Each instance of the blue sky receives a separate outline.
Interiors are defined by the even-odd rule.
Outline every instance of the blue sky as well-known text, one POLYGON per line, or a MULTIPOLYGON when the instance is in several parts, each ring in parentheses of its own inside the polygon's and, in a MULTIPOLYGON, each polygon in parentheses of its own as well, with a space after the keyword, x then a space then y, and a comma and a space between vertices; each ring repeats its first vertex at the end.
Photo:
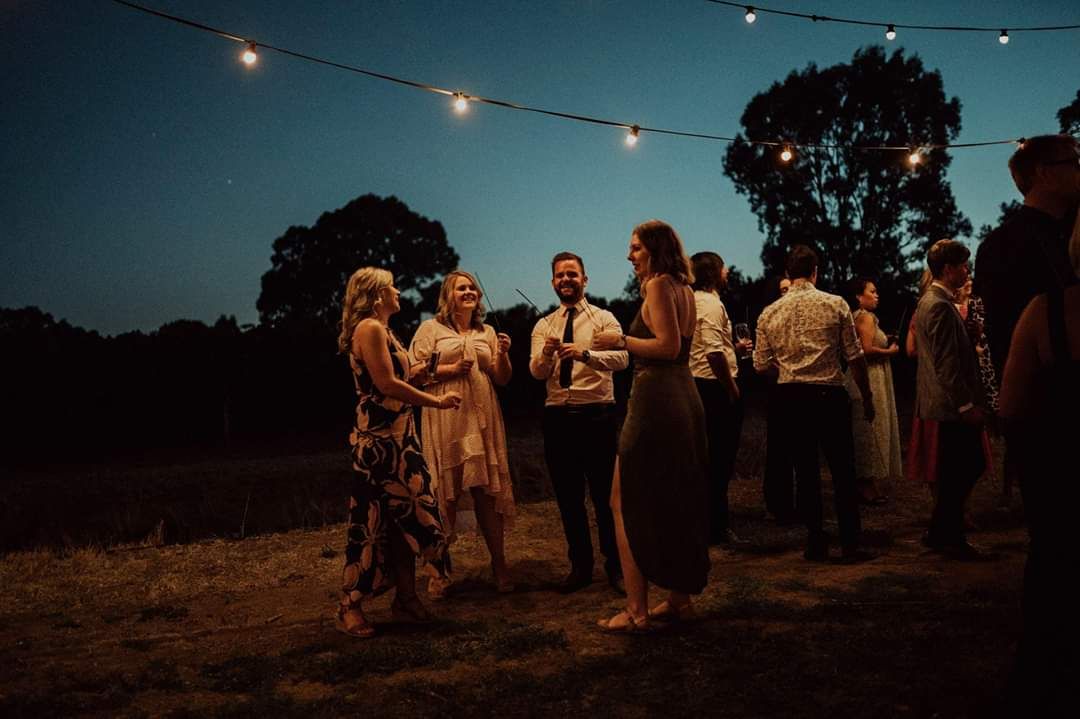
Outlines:
MULTIPOLYGON (((223 313, 254 323, 260 276, 270 268, 271 242, 292 224, 306 225, 361 194, 396 195, 417 212, 442 223, 465 268, 479 273, 496 307, 518 302, 514 287, 547 305, 550 255, 567 248, 585 256, 592 293, 612 297, 620 292, 630 269, 624 258, 629 231, 638 221, 659 216, 680 230, 689 251, 711 249, 748 274, 759 274, 762 237, 749 207, 722 172, 723 143, 647 135, 630 151, 621 131, 484 106, 456 115, 445 98, 264 52, 254 70, 237 62, 241 46, 101 0, 0 0, 3 151, 0 178, 0 307, 35 305, 72 323, 113 335, 182 318, 211 322, 223 313)), ((961 142, 1000 139, 1056 131, 1056 110, 1071 101, 1080 85, 1080 31, 1020 35, 1002 47, 993 35, 904 31, 889 44, 878 30, 763 15, 750 27, 736 10, 698 0, 502 2, 327 2, 146 0, 151 6, 288 48, 471 93, 640 124, 727 135, 740 131, 738 119, 750 98, 795 69, 848 61, 858 47, 877 42, 918 54, 963 104, 961 142)), ((1080 23, 1077 2, 858 2, 774 0, 775 8, 904 23, 1007 26, 1080 23)), ((995 221, 998 203, 1018 197, 1006 170, 1009 146, 956 151, 949 175, 959 207, 977 226, 995 221)))

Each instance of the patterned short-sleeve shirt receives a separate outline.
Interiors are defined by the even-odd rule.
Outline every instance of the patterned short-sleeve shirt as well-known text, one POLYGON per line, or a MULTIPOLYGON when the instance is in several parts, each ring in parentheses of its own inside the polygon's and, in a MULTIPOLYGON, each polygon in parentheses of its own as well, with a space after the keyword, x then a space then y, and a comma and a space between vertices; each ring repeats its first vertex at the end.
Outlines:
POLYGON ((864 355, 855 331, 852 314, 845 300, 841 297, 818 290, 808 281, 797 281, 783 297, 765 308, 758 320, 756 341, 753 359, 755 369, 762 372, 775 365, 779 370, 779 383, 800 383, 834 385, 844 385, 844 377, 840 362, 841 354, 850 362, 864 355))

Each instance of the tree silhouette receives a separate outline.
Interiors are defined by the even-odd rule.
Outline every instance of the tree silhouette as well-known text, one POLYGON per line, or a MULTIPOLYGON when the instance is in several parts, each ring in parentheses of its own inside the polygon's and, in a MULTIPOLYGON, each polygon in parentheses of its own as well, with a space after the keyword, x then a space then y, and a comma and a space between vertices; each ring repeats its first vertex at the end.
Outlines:
POLYGON ((926 71, 918 57, 905 57, 900 49, 887 57, 882 47, 872 46, 857 51, 851 62, 821 69, 811 63, 803 72, 796 71, 750 101, 741 117, 743 132, 725 153, 724 168, 739 193, 746 195, 766 237, 761 255, 766 274, 780 274, 789 247, 801 242, 817 249, 823 260, 818 283, 833 292, 854 275, 874 276, 882 295, 894 295, 915 281, 914 255, 939 238, 970 235, 972 225, 958 210, 945 174, 951 158, 944 149, 922 151, 922 162, 913 168, 907 161, 909 150, 862 152, 853 145, 899 145, 948 142, 956 138, 960 129, 960 101, 945 98, 940 73, 926 71), (780 148, 748 144, 743 137, 827 146, 821 149, 796 149, 790 163, 779 158, 780 148))
POLYGON ((418 324, 421 311, 434 311, 441 277, 458 265, 459 257, 449 244, 441 224, 416 214, 394 196, 383 198, 368 193, 353 200, 341 208, 321 215, 313 227, 293 226, 273 242, 272 268, 262 276, 262 290, 257 302, 261 322, 271 326, 294 323, 310 323, 330 329, 335 328, 340 320, 341 302, 346 281, 352 272, 363 266, 378 266, 391 271, 401 292, 401 311, 395 320, 403 329, 411 330, 418 324))
POLYGON ((1060 109, 1057 113, 1061 132, 1075 136, 1080 136, 1080 90, 1078 90, 1075 99, 1068 105, 1060 109))

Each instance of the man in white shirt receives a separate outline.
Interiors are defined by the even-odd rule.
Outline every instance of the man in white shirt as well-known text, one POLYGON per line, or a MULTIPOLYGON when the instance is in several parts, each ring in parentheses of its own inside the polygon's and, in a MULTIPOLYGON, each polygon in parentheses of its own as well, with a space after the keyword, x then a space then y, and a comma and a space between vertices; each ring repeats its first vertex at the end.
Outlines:
POLYGON ((738 448, 743 418, 743 406, 736 380, 738 373, 737 357, 729 316, 719 294, 727 287, 728 269, 719 255, 713 252, 699 252, 691 257, 695 281, 693 285, 697 316, 690 354, 690 368, 705 410, 709 452, 710 513, 710 544, 729 544, 739 541, 729 526, 728 488, 738 448))
POLYGON ((823 449, 832 475, 843 562, 857 562, 873 557, 858 548, 861 529, 855 473, 850 404, 839 359, 843 354, 862 397, 865 420, 873 421, 874 411, 863 350, 856 334, 850 308, 842 297, 816 290, 818 259, 815 251, 804 245, 795 245, 787 258, 787 273, 793 282, 789 291, 759 315, 753 365, 759 373, 779 372, 776 396, 780 403, 781 436, 795 465, 798 509, 809 530, 805 558, 814 562, 828 559, 828 537, 824 532, 818 448, 823 449))
POLYGON ((622 332, 619 323, 612 313, 593 306, 584 298, 587 279, 580 256, 562 251, 552 259, 552 284, 561 306, 535 324, 531 339, 530 372, 535 379, 544 380, 547 394, 543 420, 545 457, 563 524, 571 570, 557 587, 563 594, 576 591, 592 583, 593 551, 585 502, 585 490, 587 482, 597 521, 600 547, 609 583, 617 592, 624 593, 610 501, 617 442, 617 423, 612 372, 627 368, 630 358, 625 350, 589 351, 594 333, 605 331, 622 332))

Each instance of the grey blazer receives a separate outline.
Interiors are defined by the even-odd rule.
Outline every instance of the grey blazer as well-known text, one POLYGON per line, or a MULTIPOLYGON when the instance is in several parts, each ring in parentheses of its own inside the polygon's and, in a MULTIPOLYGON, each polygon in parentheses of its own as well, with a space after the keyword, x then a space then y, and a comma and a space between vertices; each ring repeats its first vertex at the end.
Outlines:
POLYGON ((961 317, 953 303, 951 295, 941 287, 932 284, 918 303, 915 320, 916 344, 918 362, 916 387, 915 412, 917 417, 940 421, 957 421, 960 417, 958 409, 970 403, 981 406, 984 402, 977 357, 961 317))

